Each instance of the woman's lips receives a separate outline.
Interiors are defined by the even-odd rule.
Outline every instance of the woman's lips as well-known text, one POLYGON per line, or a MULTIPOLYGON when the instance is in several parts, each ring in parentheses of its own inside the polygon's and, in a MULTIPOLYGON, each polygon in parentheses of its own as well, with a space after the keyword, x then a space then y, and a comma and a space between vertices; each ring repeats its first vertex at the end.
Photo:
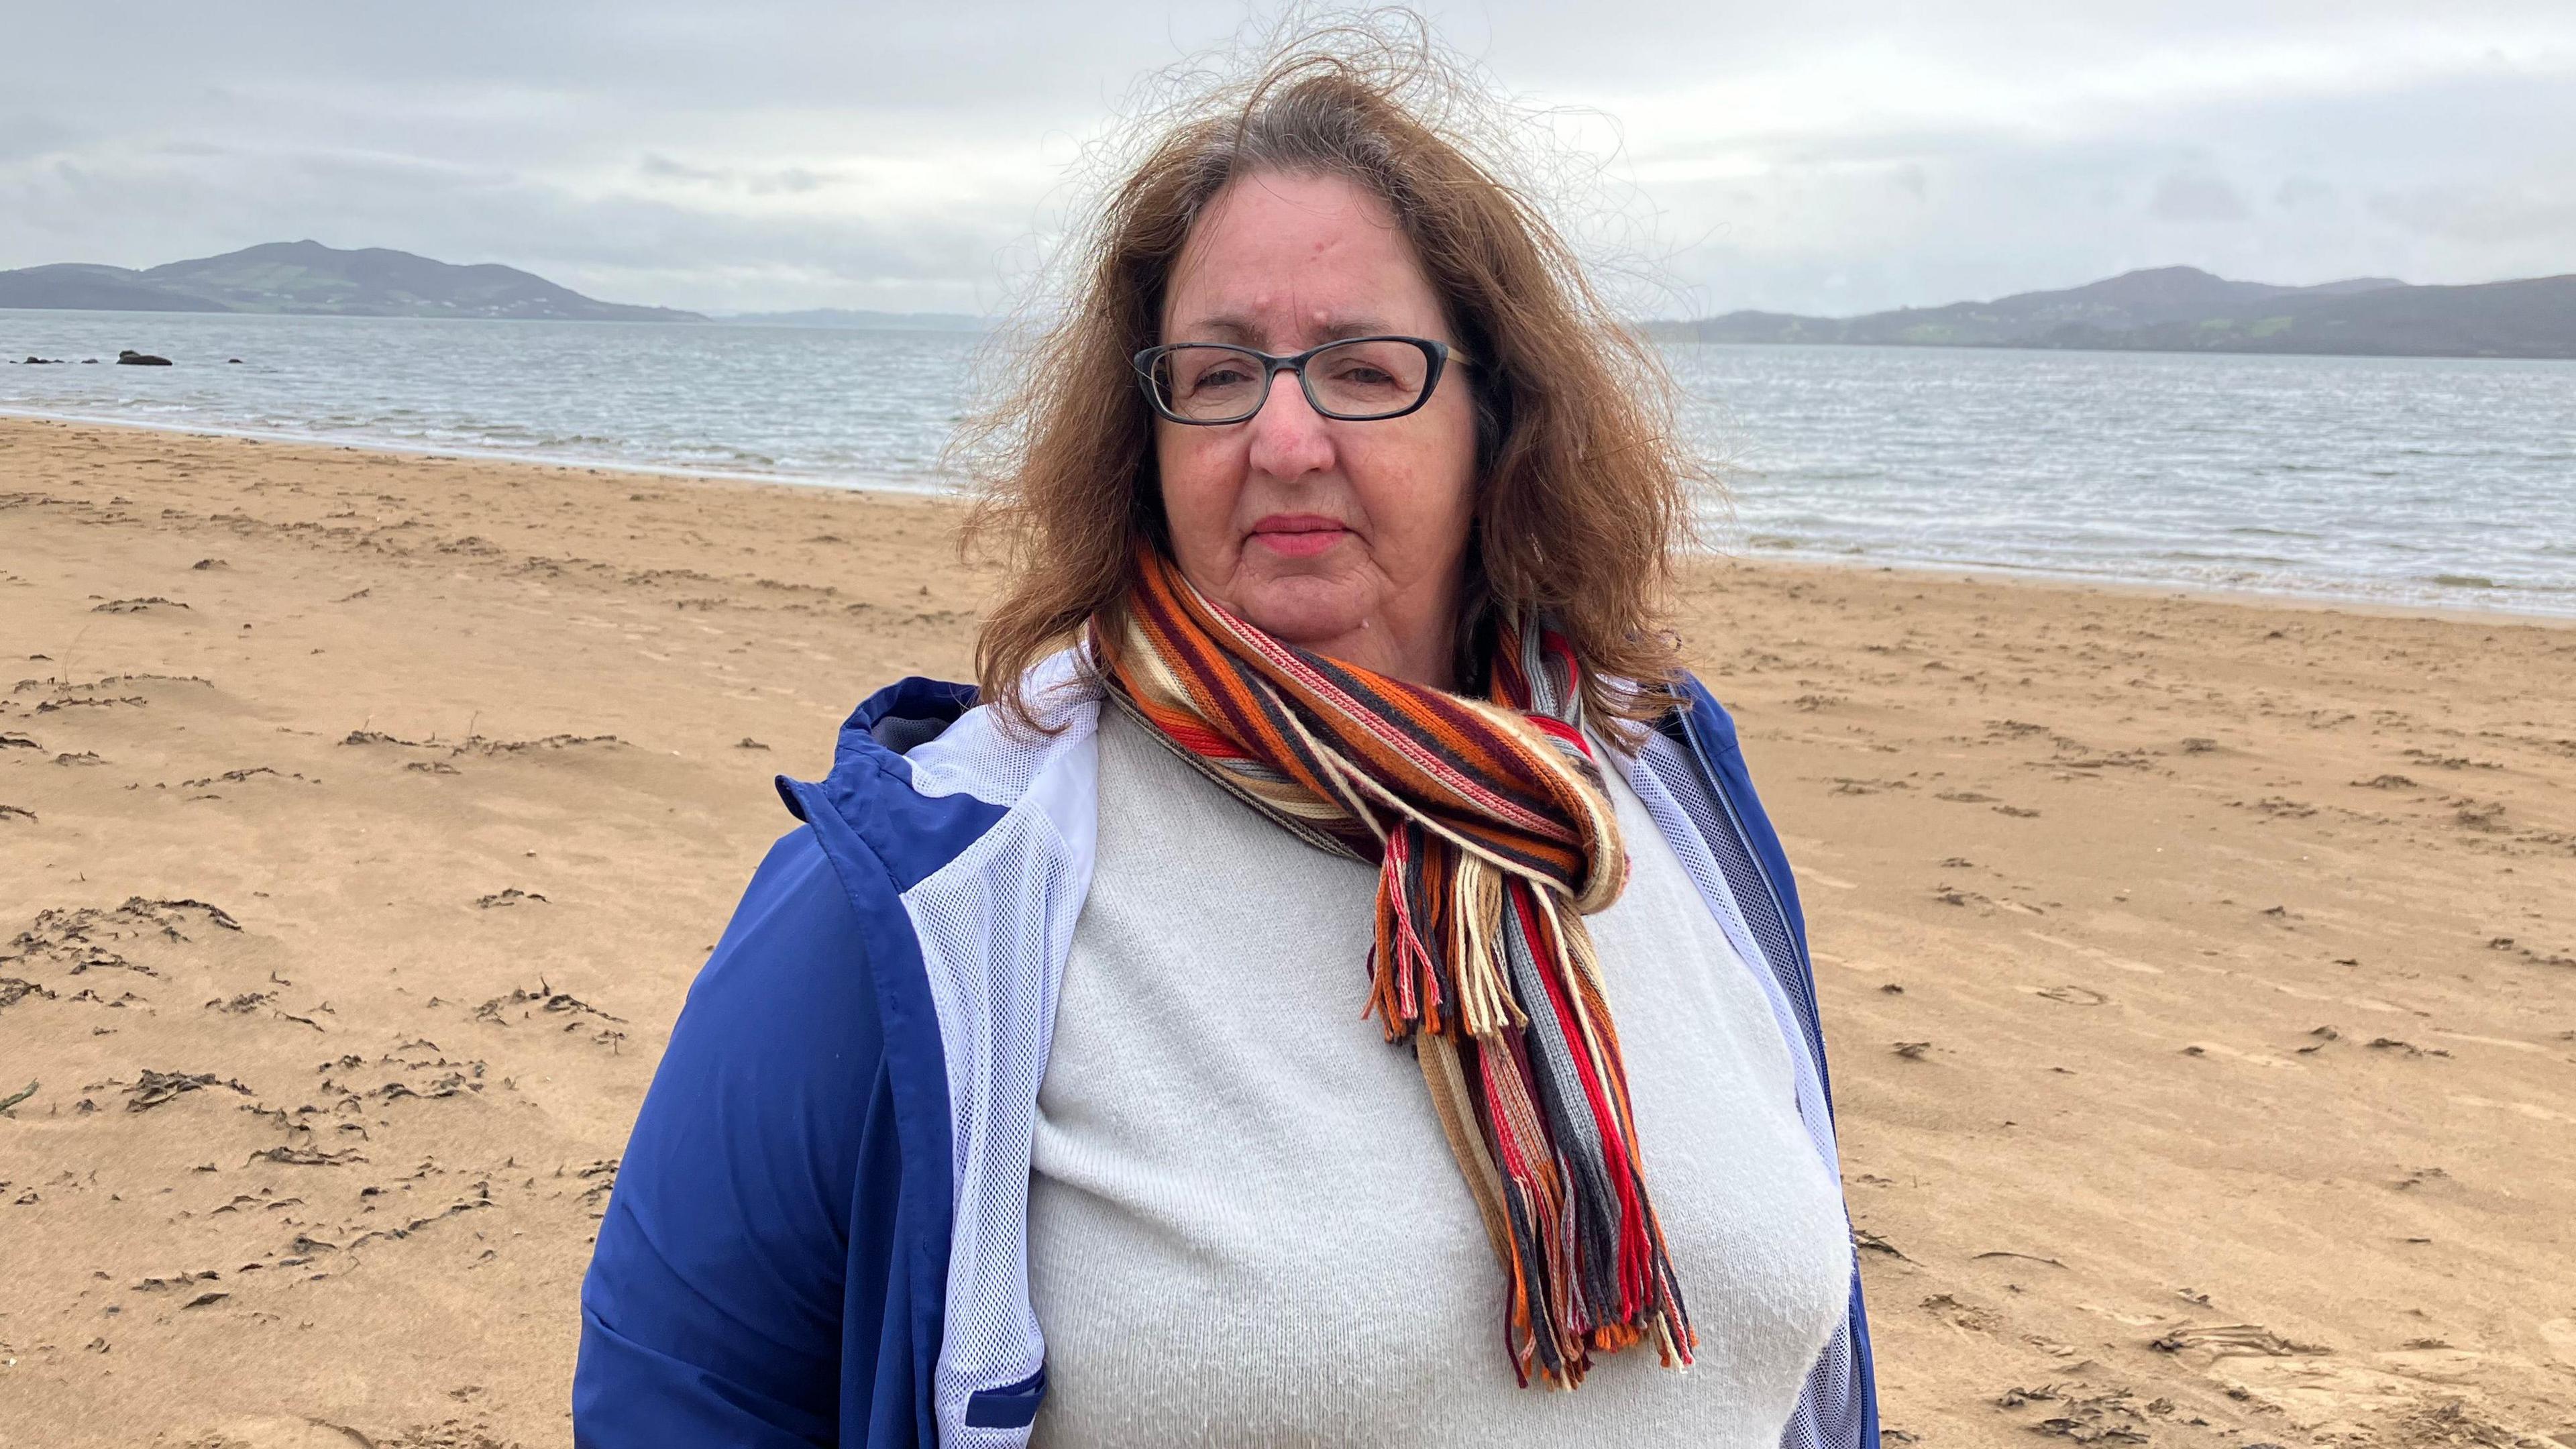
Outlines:
POLYGON ((1273 515, 1262 518, 1252 528, 1249 540, 1285 557, 1309 557, 1325 552, 1352 532, 1338 520, 1318 515, 1273 515))

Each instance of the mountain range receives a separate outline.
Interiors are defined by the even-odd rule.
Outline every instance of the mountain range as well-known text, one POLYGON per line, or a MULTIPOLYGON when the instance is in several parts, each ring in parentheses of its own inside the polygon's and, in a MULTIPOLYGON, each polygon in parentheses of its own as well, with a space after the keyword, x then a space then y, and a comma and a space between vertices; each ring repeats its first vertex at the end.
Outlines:
MULTIPOLYGON (((339 249, 308 240, 255 245, 238 251, 139 270, 100 264, 56 264, 0 272, 0 308, 613 321, 699 322, 710 318, 697 312, 599 301, 522 270, 495 264, 455 265, 388 248, 339 249)), ((990 324, 967 314, 825 309, 722 315, 715 319, 736 324, 862 330, 979 331, 990 324)))
POLYGON ((2358 278, 2302 288, 2231 280, 2187 266, 2135 271, 2079 287, 1929 308, 1910 308, 1839 319, 1755 311, 1645 326, 1649 335, 1666 340, 1742 343, 1852 344, 2331 354, 2576 358, 2576 275, 2454 286, 2412 286, 2389 278, 2358 278))
POLYGON ((344 251, 306 240, 258 245, 214 257, 179 261, 141 271, 108 265, 67 263, 0 272, 0 308, 14 308, 618 321, 701 321, 699 313, 598 301, 525 271, 497 264, 455 265, 381 247, 344 251))
MULTIPOLYGON (((1836 319, 1749 310, 1695 320, 1642 323, 1649 337, 1678 341, 2555 358, 2576 358, 2576 275, 2454 286, 2416 286, 2374 276, 2299 288, 2227 279, 2179 266, 2136 271, 2079 287, 1836 319)), ((0 309, 15 308, 622 321, 705 322, 701 313, 598 301, 525 271, 497 264, 455 265, 385 248, 341 250, 307 240, 266 244, 142 270, 75 262, 0 272, 0 309)), ((735 324, 880 330, 976 331, 988 323, 965 314, 814 310, 727 315, 735 324)))

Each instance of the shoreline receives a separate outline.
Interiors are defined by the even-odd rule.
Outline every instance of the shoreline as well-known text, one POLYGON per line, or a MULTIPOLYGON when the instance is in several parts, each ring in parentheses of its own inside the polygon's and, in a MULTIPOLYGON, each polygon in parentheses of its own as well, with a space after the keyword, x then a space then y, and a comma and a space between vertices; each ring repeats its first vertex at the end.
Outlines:
POLYGON ((0 406, 0 419, 87 425, 198 437, 225 438, 324 449, 342 449, 400 457, 435 458, 634 474, 649 477, 839 489, 937 498, 949 495, 934 485, 913 486, 893 478, 873 478, 847 482, 788 474, 692 468, 621 461, 602 461, 343 436, 335 436, 63 413, 0 406))
MULTIPOLYGON (((2097 354, 2231 358, 2236 359, 2291 358, 2350 361, 2576 364, 2576 352, 2525 354, 2439 352, 2383 352, 2165 347, 2055 346, 2030 343, 1938 343, 1885 340, 1862 342, 1707 339, 1680 331, 1710 318, 1632 318, 1628 325, 1656 344, 1730 348, 1845 350, 1942 351, 2044 355, 2097 354)), ((1008 316, 981 318, 982 328, 810 327, 806 324, 748 321, 732 316, 709 314, 663 318, 521 318, 315 312, 181 312, 103 308, 0 307, 0 317, 18 314, 40 316, 64 312, 149 319, 177 316, 220 317, 232 322, 271 319, 414 323, 530 322, 543 325, 725 327, 791 328, 799 330, 987 333, 1010 324, 1008 316)), ((1847 318, 1817 318, 1824 322, 1851 321, 1847 318)))
MULTIPOLYGON (((1864 572, 1876 571, 2200 600, 2253 607, 2274 606, 2377 617, 2434 619, 2576 629, 2576 604, 2564 612, 2411 602, 2344 593, 2188 584, 2023 566, 1836 555, 1793 548, 1724 550, 1706 547, 1689 557, 1701 566, 1793 567, 1864 572)), ((485 450, 49 412, 0 406, 0 420, 106 427, 180 436, 233 439, 325 450, 344 449, 394 458, 429 458, 665 479, 879 495, 960 503, 965 496, 965 483, 915 484, 892 478, 844 479, 563 458, 485 450)), ((1813 344, 1711 344, 1753 346, 1813 344)))
POLYGON ((2549 629, 2576 629, 2576 612, 2562 614, 2396 602, 2343 595, 2164 583, 2071 572, 2056 572, 2010 566, 1842 559, 1787 550, 1766 550, 1736 554, 1705 554, 1700 557, 1756 569, 1778 566, 1833 571, 1882 572, 2045 589, 2097 592, 2127 597, 2163 599, 2256 609, 2269 608, 2393 619, 2417 619, 2499 627, 2528 626, 2549 629))
POLYGON ((2098 354, 2227 358, 2231 359, 2306 358, 2339 361, 2425 361, 2518 364, 2576 364, 2576 352, 2547 355, 2308 351, 2251 349, 2111 347, 2107 346, 2046 346, 2023 343, 1915 343, 1895 341, 1848 342, 1719 340, 1654 333, 1652 323, 1646 325, 1649 338, 1668 345, 1738 348, 1791 348, 1847 350, 1940 351, 2045 355, 2098 354))
MULTIPOLYGON (((0 420, 0 637, 16 665, 0 711, 0 1095, 38 1086, 1 1116, 0 1379, 28 1444, 559 1444, 584 1270, 631 1122, 692 983, 764 852, 793 829, 773 779, 826 777, 850 706, 903 675, 961 676, 998 575, 956 559, 956 506, 932 497, 254 442, 98 425, 0 420)), ((1838 1144, 1891 1443, 2010 1447, 2065 1428, 2162 1449, 2541 1442, 2565 1432, 2576 1357, 2576 1261, 2563 1204, 2576 1161, 2576 643, 2570 630, 1756 559, 1685 568, 1676 620, 1691 666, 1723 704, 1797 877, 1836 1092, 1838 1144)))

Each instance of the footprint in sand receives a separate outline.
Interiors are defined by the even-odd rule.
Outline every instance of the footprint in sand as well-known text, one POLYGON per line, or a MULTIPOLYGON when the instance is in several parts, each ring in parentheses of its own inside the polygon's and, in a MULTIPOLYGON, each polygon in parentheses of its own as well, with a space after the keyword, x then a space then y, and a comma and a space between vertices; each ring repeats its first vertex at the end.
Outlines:
POLYGON ((2554 1358, 2570 1368, 2576 1368, 2576 1318, 2558 1318, 2538 1324, 2538 1332, 2554 1358))

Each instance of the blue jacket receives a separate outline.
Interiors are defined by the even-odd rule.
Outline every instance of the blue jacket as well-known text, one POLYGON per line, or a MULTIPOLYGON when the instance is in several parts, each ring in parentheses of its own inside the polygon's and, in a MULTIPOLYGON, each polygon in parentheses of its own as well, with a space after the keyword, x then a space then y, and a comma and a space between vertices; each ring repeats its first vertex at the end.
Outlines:
MULTIPOLYGON (((777 781, 800 827, 773 845, 690 993, 622 1160, 586 1280, 573 1412, 578 1445, 629 1446, 1025 1446, 1046 1385, 1044 1340, 1029 1303, 1024 1245, 1032 1125, 1061 971, 1091 873, 1099 697, 1059 655, 1031 686, 1052 737, 1002 730, 968 686, 908 678, 865 701, 843 726, 833 769, 822 782, 777 781)), ((1824 1054, 1801 915, 1786 858, 1756 799, 1729 717, 1694 679, 1688 701, 1623 766, 1741 957, 1762 981, 1797 1067, 1799 1107, 1817 1149, 1836 1172, 1824 1054)), ((1817 1363, 1782 1441, 1793 1449, 1877 1449, 1879 1425, 1858 1274, 1847 1319, 1817 1363)))

